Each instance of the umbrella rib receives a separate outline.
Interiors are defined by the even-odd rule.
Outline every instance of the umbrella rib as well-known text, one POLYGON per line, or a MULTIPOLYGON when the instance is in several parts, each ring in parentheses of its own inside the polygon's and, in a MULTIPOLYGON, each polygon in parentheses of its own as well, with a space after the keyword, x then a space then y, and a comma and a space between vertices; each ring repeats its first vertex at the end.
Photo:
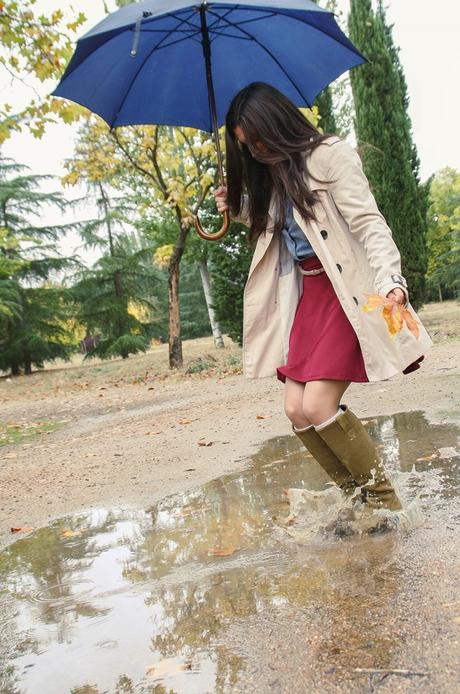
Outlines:
MULTIPOLYGON (((163 49, 191 39, 196 41, 197 43, 201 44, 201 41, 195 39, 194 36, 196 36, 200 34, 200 30, 198 28, 194 34, 190 33, 189 35, 176 40, 169 43, 165 43, 162 45, 159 44, 153 49, 154 51, 163 49)), ((165 39, 166 41, 166 36, 165 39)))
MULTIPOLYGON (((162 42, 168 38, 172 34, 175 29, 171 29, 173 30, 168 31, 165 37, 158 42, 149 52, 145 57, 142 62, 139 66, 128 88, 127 88, 123 98, 119 105, 112 124, 109 125, 112 129, 114 123, 122 109, 125 102, 130 91, 140 72, 147 61, 155 51, 160 47, 162 42)), ((179 18, 179 26, 183 23, 189 21, 186 19, 183 20, 179 18)), ((178 19, 177 16, 173 18, 178 19)))
MULTIPOLYGON (((174 33, 184 34, 191 35, 199 28, 195 25, 194 30, 190 29, 185 29, 181 30, 177 29, 174 29, 174 33)), ((141 33, 165 33, 166 29, 154 29, 147 28, 143 29, 140 29, 141 33)))
MULTIPOLYGON (((250 19, 246 19, 241 21, 237 23, 233 23, 234 26, 238 27, 244 24, 254 23, 265 19, 269 19, 277 14, 276 12, 271 12, 264 15, 250 19)), ((230 9, 225 15, 216 15, 217 17, 216 21, 208 26, 210 30, 221 20, 225 20, 226 18, 235 8, 230 9)), ((255 11, 257 11, 255 7, 255 11)))
POLYGON ((235 35, 229 33, 225 33, 225 31, 224 30, 220 31, 213 30, 213 37, 209 39, 211 42, 215 40, 215 38, 220 37, 228 38, 232 38, 237 40, 241 40, 252 41, 253 39, 249 37, 245 36, 235 35))
MULTIPOLYGON (((180 40, 185 40, 189 38, 193 38, 194 35, 201 34, 201 27, 197 25, 192 22, 187 18, 181 19, 180 15, 171 12, 164 16, 169 16, 175 19, 181 23, 189 25, 191 28, 189 31, 189 35, 180 40), (193 28, 194 34, 192 31, 193 28)), ((170 33, 174 32, 175 33, 177 29, 173 29, 170 33)), ((192 14, 190 14, 190 17, 195 16, 192 14)), ((201 44, 201 40, 197 42, 201 44)), ((172 43, 167 45, 173 45, 172 43)))
MULTIPOLYGON (((330 39, 339 43, 347 49, 352 51, 361 57, 363 57, 356 47, 352 43, 352 47, 344 43, 341 37, 337 37, 333 36, 327 31, 322 28, 312 24, 298 17, 289 14, 284 12, 276 12, 276 14, 287 17, 294 20, 307 25, 324 34, 330 38, 330 39)), ((332 12, 328 14, 333 14, 332 12)))
MULTIPOLYGON (((308 106, 310 106, 310 102, 305 96, 297 85, 287 72, 280 62, 269 49, 262 45, 258 40, 258 39, 244 29, 240 29, 249 39, 254 41, 261 49, 267 53, 278 66, 308 106)), ((223 20, 235 28, 240 28, 232 22, 227 19, 223 20)), ((214 12, 211 10, 207 10, 212 14, 215 16, 214 12)))
MULTIPOLYGON (((274 10, 268 15, 253 19, 243 20, 241 22, 235 23, 230 22, 234 27, 238 28, 243 24, 258 21, 262 19, 270 18, 272 16, 284 16, 306 25, 324 34, 330 38, 361 57, 363 56, 354 45, 350 46, 344 43, 341 37, 332 36, 329 32, 320 27, 310 23, 303 19, 288 13, 288 12, 274 10)), ((207 10, 218 18, 225 19, 226 16, 237 9, 241 9, 241 7, 232 8, 222 17, 211 10, 207 10)), ((251 11, 258 12, 267 12, 267 9, 263 8, 251 7, 251 11)))

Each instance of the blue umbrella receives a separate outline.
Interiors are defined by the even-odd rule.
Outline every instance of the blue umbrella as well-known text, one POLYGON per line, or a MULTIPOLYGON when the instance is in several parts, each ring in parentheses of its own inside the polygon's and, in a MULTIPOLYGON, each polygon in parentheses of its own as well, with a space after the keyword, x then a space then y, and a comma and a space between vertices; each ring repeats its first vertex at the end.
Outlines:
MULTIPOLYGON (((267 82, 280 90, 298 106, 311 106, 318 93, 343 72, 366 60, 339 28, 332 13, 321 8, 309 0, 245 0, 242 5, 226 0, 190 4, 190 0, 145 0, 128 5, 109 15, 81 38, 65 72, 53 95, 71 99, 101 116, 112 127, 147 123, 190 126, 214 133, 221 186, 224 179, 218 132, 232 98, 242 88, 252 81, 267 82)), ((226 212, 222 229, 216 234, 207 234, 196 219, 197 232, 205 238, 219 238, 226 233, 230 219, 226 212)))

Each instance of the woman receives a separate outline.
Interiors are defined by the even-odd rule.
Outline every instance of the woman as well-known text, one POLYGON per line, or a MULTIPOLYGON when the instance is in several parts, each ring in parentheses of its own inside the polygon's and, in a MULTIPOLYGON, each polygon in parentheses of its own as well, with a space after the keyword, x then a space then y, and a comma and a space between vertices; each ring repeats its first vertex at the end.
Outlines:
POLYGON ((285 411, 297 436, 334 481, 348 494, 362 486, 362 499, 371 507, 400 508, 399 501, 385 473, 374 443, 357 417, 340 400, 351 382, 381 381, 399 372, 407 373, 418 368, 432 342, 421 323, 418 339, 406 327, 391 337, 379 311, 362 312, 368 293, 378 293, 410 308, 406 280, 401 276, 400 256, 390 230, 377 207, 355 149, 334 135, 319 133, 283 94, 266 83, 251 83, 234 97, 226 117, 227 186, 214 191, 218 212, 228 209, 232 217, 250 227, 249 239, 255 247, 244 296, 243 357, 245 376, 262 377, 276 374, 285 384, 285 411))

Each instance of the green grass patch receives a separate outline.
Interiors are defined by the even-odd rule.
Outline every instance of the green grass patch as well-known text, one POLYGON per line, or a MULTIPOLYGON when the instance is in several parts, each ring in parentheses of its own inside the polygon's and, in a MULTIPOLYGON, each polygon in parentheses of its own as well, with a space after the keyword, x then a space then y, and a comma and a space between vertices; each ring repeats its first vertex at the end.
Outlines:
POLYGON ((13 444, 16 444, 34 437, 40 434, 51 432, 58 428, 64 422, 52 421, 40 421, 38 422, 21 423, 11 422, 0 422, 0 447, 13 444))
POLYGON ((185 371, 186 374, 190 374, 199 373, 205 371, 209 371, 216 367, 217 360, 211 355, 207 355, 203 358, 199 357, 190 362, 188 366, 185 371))

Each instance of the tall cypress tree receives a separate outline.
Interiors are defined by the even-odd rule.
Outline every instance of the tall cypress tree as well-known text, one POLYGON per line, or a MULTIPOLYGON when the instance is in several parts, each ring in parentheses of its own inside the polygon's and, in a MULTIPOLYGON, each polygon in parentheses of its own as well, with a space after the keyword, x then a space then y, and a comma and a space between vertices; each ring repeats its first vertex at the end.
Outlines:
MULTIPOLYGON (((331 87, 325 87, 315 99, 314 103, 318 108, 321 118, 319 122, 319 126, 324 132, 335 133, 337 132, 337 123, 334 113, 334 109, 332 91, 331 87)), ((327 0, 327 2, 322 4, 328 9, 332 11, 336 11, 336 0, 327 0)), ((316 4, 320 4, 317 0, 313 0, 316 4)))
POLYGON ((400 49, 395 44, 393 38, 393 25, 388 25, 385 11, 382 0, 379 0, 378 5, 377 17, 381 23, 385 36, 386 45, 391 57, 394 68, 399 79, 403 109, 404 109, 406 129, 406 136, 411 149, 411 168, 417 184, 420 202, 420 209, 424 225, 424 234, 427 239, 428 227, 428 212, 430 204, 430 188, 433 175, 423 184, 420 178, 420 161, 416 145, 413 140, 412 125, 408 110, 410 101, 408 93, 407 83, 399 56, 400 49))
POLYGON ((383 6, 374 14, 370 0, 351 0, 348 24, 350 38, 370 62, 351 71, 350 75, 356 115, 355 128, 365 171, 371 184, 378 205, 392 230, 402 258, 402 271, 408 281, 411 301, 416 308, 423 304, 427 260, 426 251, 426 210, 420 190, 418 176, 418 158, 414 158, 414 151, 409 117, 407 113, 407 89, 402 69, 392 37, 391 28, 386 25, 383 6))
POLYGON ((324 132, 335 133, 337 132, 337 125, 333 108, 333 101, 331 87, 326 87, 316 98, 314 103, 318 108, 321 118, 319 122, 319 126, 324 132))

